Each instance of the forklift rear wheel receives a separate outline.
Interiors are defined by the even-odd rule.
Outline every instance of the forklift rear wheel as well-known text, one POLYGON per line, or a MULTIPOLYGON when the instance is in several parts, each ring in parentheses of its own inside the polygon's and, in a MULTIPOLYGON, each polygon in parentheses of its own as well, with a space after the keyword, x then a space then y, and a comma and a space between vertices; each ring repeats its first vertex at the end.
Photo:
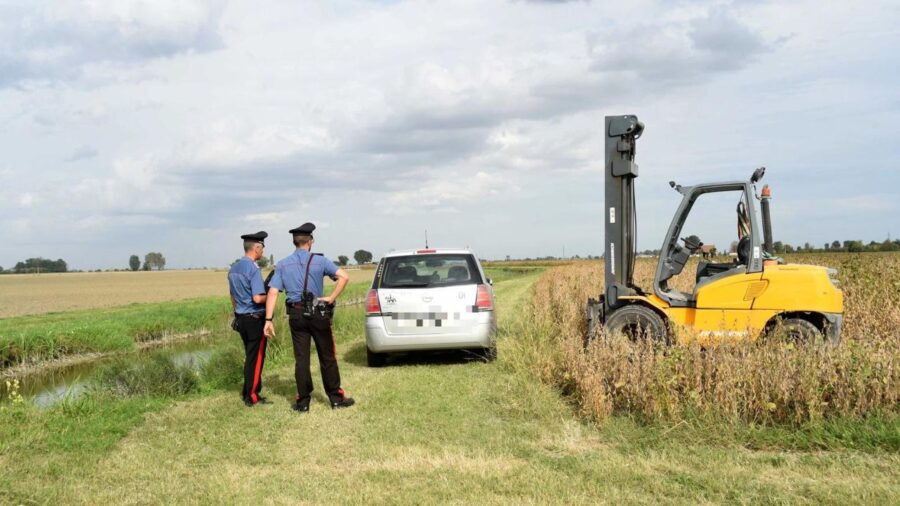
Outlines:
POLYGON ((665 343, 668 335, 666 323, 660 315, 648 307, 637 304, 632 304, 614 310, 606 319, 605 328, 608 333, 621 333, 633 341, 644 339, 665 343))
POLYGON ((785 336, 789 341, 803 344, 823 342, 823 333, 812 323, 804 319, 798 318, 787 318, 781 322, 781 328, 785 336))

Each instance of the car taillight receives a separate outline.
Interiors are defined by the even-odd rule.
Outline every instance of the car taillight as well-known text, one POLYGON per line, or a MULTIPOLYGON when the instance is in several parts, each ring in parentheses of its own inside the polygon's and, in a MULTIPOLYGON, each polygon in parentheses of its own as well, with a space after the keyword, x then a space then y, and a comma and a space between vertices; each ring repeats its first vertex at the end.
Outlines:
POLYGON ((484 311, 493 310, 493 302, 491 294, 487 286, 483 284, 479 284, 478 287, 475 305, 475 309, 479 311, 484 311))
POLYGON ((380 314, 381 312, 380 301, 379 301, 377 289, 370 289, 367 295, 366 310, 367 314, 380 314))

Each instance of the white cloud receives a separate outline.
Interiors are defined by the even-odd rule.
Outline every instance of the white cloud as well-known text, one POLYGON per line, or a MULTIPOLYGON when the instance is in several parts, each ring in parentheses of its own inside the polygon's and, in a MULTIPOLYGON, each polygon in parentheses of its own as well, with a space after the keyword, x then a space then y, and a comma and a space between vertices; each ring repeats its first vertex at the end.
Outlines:
POLYGON ((152 222, 165 222, 163 218, 167 213, 180 209, 186 197, 186 189, 167 182, 160 177, 157 161, 151 155, 139 158, 125 158, 114 160, 111 173, 101 177, 89 177, 81 179, 72 189, 71 198, 65 205, 70 211, 90 214, 84 217, 88 223, 116 223, 116 220, 104 221, 103 216, 117 219, 124 215, 148 215, 158 217, 152 222))
POLYGON ((588 35, 588 50, 593 60, 593 68, 634 84, 643 80, 641 89, 657 89, 661 87, 708 81, 717 73, 738 70, 754 62, 761 54, 772 50, 772 44, 765 41, 759 32, 733 16, 732 8, 718 6, 689 13, 676 13, 674 18, 645 24, 629 25, 600 32, 593 32, 588 35))
POLYGON ((409 179, 404 182, 403 188, 392 192, 382 202, 381 206, 386 214, 398 214, 427 213, 446 208, 458 212, 460 206, 470 202, 481 201, 489 202, 493 205, 501 205, 501 197, 520 191, 514 182, 503 176, 480 171, 470 174, 457 170, 451 170, 424 180, 409 179))
POLYGON ((174 152, 169 166, 185 168, 189 170, 221 170, 228 167, 242 169, 255 164, 266 163, 309 154, 319 154, 333 151, 337 146, 337 142, 325 128, 305 126, 291 126, 276 124, 255 127, 233 120, 224 120, 213 123, 200 135, 193 139, 187 141, 174 152))
MULTIPOLYGON (((406 243, 424 227, 447 243, 474 244, 486 255, 547 255, 518 239, 537 228, 571 252, 598 254, 602 243, 596 219, 602 205, 603 115, 633 111, 648 124, 638 150, 641 248, 654 247, 670 215, 668 181, 745 177, 756 165, 767 165, 776 188, 800 188, 852 216, 827 235, 880 234, 891 225, 883 204, 897 199, 896 139, 900 126, 895 24, 900 14, 889 2, 869 5, 708 1, 676 4, 646 0, 622 4, 571 2, 559 6, 527 2, 377 3, 340 0, 336 4, 277 2, 271 4, 127 1, 5 4, 0 10, 0 141, 5 167, 0 173, 0 226, 39 250, 48 234, 68 244, 103 238, 155 251, 168 247, 171 265, 208 265, 233 259, 226 239, 257 229, 286 230, 306 221, 331 224, 319 244, 348 254, 360 247, 378 252, 406 243), (203 247, 181 248, 193 236, 203 237, 203 247)), ((788 204, 814 200, 784 190, 778 229, 816 243, 818 231, 803 226, 819 207, 788 204)), ((113 262, 72 246, 71 252, 36 251, 84 263, 113 262)), ((0 263, 16 262, 20 251, 0 250, 0 263)), ((105 254, 116 260, 122 253, 112 246, 105 254)))
POLYGON ((154 58, 171 56, 190 51, 208 51, 222 47, 217 26, 223 3, 194 0, 167 0, 150 2, 143 0, 86 0, 78 2, 35 1, 24 4, 5 4, 0 7, 0 39, 6 41, 0 48, 0 87, 33 80, 51 81, 77 75, 87 66, 105 62, 129 63, 154 58))
POLYGON ((20 206, 25 207, 30 207, 35 203, 35 198, 33 194, 29 193, 23 193, 18 200, 20 206))
POLYGON ((88 145, 84 145, 79 147, 72 151, 72 152, 69 156, 65 158, 65 161, 70 162, 75 162, 83 160, 95 158, 98 154, 96 149, 88 145))

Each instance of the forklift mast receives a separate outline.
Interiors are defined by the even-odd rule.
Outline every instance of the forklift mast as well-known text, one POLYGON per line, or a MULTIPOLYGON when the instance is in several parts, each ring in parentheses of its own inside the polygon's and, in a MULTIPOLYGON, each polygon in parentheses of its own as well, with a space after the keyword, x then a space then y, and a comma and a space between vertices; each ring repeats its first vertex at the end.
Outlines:
POLYGON ((644 126, 635 115, 605 117, 605 120, 605 223, 605 296, 603 300, 603 310, 607 312, 619 306, 619 297, 639 293, 633 283, 633 274, 636 234, 636 216, 634 186, 634 181, 638 174, 638 166, 634 161, 635 156, 636 140, 642 134, 644 126))

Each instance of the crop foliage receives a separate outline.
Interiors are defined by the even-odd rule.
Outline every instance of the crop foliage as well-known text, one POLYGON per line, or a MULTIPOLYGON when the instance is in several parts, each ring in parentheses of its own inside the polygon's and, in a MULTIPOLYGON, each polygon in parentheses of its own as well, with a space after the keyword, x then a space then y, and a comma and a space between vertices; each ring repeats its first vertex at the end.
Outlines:
MULTIPOLYGON (((845 323, 841 345, 836 347, 798 345, 776 337, 705 347, 695 344, 662 345, 640 340, 633 342, 621 336, 602 335, 585 345, 585 303, 588 297, 603 293, 603 262, 583 262, 547 271, 537 282, 531 304, 532 328, 537 330, 518 347, 530 366, 545 380, 571 396, 585 415, 601 422, 613 415, 625 415, 648 421, 661 421, 669 424, 695 420, 726 421, 768 426, 798 426, 837 420, 850 420, 876 417, 896 421, 900 399, 900 254, 816 254, 791 256, 788 262, 836 266, 845 298, 845 323)), ((656 260, 639 260, 636 265, 636 282, 647 289, 651 286, 656 260)))

